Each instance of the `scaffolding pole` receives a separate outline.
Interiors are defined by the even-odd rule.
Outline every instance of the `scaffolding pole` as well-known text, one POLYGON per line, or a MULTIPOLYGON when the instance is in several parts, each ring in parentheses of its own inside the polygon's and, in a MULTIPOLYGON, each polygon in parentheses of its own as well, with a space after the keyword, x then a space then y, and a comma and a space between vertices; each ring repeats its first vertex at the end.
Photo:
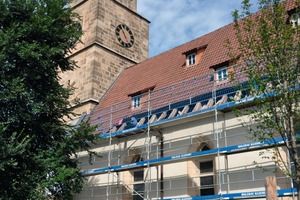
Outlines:
MULTIPOLYGON (((108 157, 108 180, 106 194, 106 199, 109 200, 110 192, 109 193, 110 185, 110 178, 111 170, 110 172, 111 164, 111 150, 112 138, 110 133, 109 142, 108 157)), ((112 127, 112 115, 113 109, 111 106, 110 111, 110 127, 112 127)))
POLYGON ((146 183, 146 199, 148 200, 149 198, 149 193, 151 189, 150 187, 151 187, 150 183, 151 177, 151 172, 149 163, 150 157, 150 124, 149 122, 151 113, 150 104, 150 100, 151 98, 150 93, 150 89, 148 92, 148 118, 147 135, 147 140, 146 138, 147 142, 146 148, 147 154, 147 173, 145 179, 147 180, 146 183), (150 172, 150 179, 148 176, 148 172, 150 172))
MULTIPOLYGON (((218 163, 217 167, 218 179, 217 177, 218 183, 218 194, 221 195, 222 193, 221 173, 220 170, 220 153, 219 134, 218 117, 218 112, 216 104, 217 103, 216 88, 216 80, 214 80, 213 89, 213 93, 212 95, 214 99, 214 110, 215 120, 214 133, 216 137, 217 147, 218 151, 217 152, 217 157, 218 163)), ((215 78, 217 75, 215 71, 214 76, 215 78)))

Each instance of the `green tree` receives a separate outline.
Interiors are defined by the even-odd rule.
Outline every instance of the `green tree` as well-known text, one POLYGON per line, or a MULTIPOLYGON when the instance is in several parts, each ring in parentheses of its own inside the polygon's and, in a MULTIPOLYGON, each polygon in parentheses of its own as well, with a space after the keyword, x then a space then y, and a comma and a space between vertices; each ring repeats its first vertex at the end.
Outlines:
POLYGON ((82 33, 78 25, 79 16, 72 12, 72 9, 66 6, 66 0, 0 0, 0 161, 0 199, 72 199, 74 195, 81 191, 84 179, 81 175, 76 156, 77 150, 88 150, 90 142, 97 138, 92 133, 95 129, 86 122, 74 130, 62 120, 71 114, 68 98, 72 92, 72 88, 64 88, 59 82, 59 71, 73 70, 77 65, 66 56, 74 49, 74 45, 78 42, 82 33))
POLYGON ((300 29, 296 22, 299 17, 299 2, 295 0, 282 1, 278 0, 258 0, 259 12, 254 14, 250 12, 252 6, 249 0, 242 1, 242 12, 234 11, 236 37, 239 44, 239 54, 234 54, 244 61, 242 65, 242 75, 234 76, 235 80, 242 79, 247 80, 248 91, 250 95, 255 97, 253 106, 238 111, 238 115, 249 115, 250 121, 245 123, 252 138, 258 141, 283 137, 285 152, 280 151, 280 146, 274 147, 272 156, 262 155, 266 158, 272 159, 279 168, 292 178, 298 190, 298 195, 300 191, 300 161, 297 149, 299 138, 296 130, 299 130, 300 108, 299 88, 300 78, 300 29), (293 166, 290 166, 286 158, 285 154, 289 155, 293 166), (295 8, 288 7, 293 3, 295 8))

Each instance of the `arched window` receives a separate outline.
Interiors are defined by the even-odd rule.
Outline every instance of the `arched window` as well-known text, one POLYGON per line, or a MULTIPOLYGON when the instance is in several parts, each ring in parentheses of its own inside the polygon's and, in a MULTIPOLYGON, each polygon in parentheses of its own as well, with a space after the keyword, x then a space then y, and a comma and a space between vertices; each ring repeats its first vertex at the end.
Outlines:
MULTIPOLYGON (((200 196, 213 195, 215 194, 214 183, 214 163, 213 159, 206 159, 204 160, 199 162, 200 180, 200 196)), ((211 149, 206 145, 205 145, 199 150, 202 151, 206 151, 211 149)))
POLYGON ((202 147, 201 151, 203 151, 210 150, 210 148, 206 145, 203 147, 202 147))
POLYGON ((138 155, 138 157, 137 155, 133 161, 135 164, 135 162, 139 162, 144 161, 143 157, 140 155, 138 155))

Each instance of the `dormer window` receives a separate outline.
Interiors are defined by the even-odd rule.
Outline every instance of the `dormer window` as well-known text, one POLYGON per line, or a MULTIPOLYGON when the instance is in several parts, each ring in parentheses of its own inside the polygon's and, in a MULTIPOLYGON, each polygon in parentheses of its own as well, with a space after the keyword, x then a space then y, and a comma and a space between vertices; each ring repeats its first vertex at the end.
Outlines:
POLYGON ((216 76, 217 82, 219 82, 224 81, 228 79, 228 68, 226 67, 219 69, 216 71, 216 76))
POLYGON ((207 46, 208 45, 202 45, 202 46, 188 50, 188 51, 181 53, 186 56, 186 61, 184 65, 185 66, 189 66, 196 65, 200 63, 203 55, 207 46))
POLYGON ((218 84, 223 84, 227 82, 229 78, 229 75, 233 73, 233 68, 232 66, 238 61, 234 60, 228 60, 221 63, 209 67, 215 71, 214 76, 214 81, 218 84))
POLYGON ((196 62, 196 53, 192 53, 188 55, 187 58, 187 62, 189 66, 192 65, 194 65, 196 62))
POLYGON ((141 98, 140 94, 139 96, 136 96, 132 97, 131 101, 132 103, 132 108, 140 108, 141 98))
POLYGON ((135 92, 128 94, 128 98, 129 96, 131 100, 131 107, 132 111, 138 110, 142 109, 144 103, 145 106, 145 101, 146 103, 148 97, 148 93, 153 90, 154 90, 155 86, 149 86, 151 87, 147 87, 141 90, 139 90, 135 92))
POLYGON ((295 27, 299 25, 300 23, 300 14, 298 13, 294 13, 296 14, 292 14, 290 21, 293 27, 295 27))

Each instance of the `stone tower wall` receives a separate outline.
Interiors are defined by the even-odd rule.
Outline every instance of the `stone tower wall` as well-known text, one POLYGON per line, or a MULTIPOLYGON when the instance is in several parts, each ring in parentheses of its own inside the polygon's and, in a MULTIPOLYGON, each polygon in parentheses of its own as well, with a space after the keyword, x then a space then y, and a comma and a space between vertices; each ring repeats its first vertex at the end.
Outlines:
POLYGON ((81 17, 81 26, 84 33, 82 39, 82 43, 77 44, 76 49, 70 57, 72 60, 76 61, 78 68, 73 71, 67 72, 61 74, 62 81, 61 82, 64 86, 70 85, 75 87, 75 92, 70 101, 75 107, 75 112, 79 114, 86 112, 89 113, 93 107, 97 104, 99 100, 105 93, 123 69, 146 59, 148 54, 149 21, 136 13, 136 0, 75 0, 72 5, 74 9, 81 17), (129 48, 123 47, 118 41, 115 34, 116 27, 120 24, 126 24, 131 30, 135 38, 133 46, 129 48))

